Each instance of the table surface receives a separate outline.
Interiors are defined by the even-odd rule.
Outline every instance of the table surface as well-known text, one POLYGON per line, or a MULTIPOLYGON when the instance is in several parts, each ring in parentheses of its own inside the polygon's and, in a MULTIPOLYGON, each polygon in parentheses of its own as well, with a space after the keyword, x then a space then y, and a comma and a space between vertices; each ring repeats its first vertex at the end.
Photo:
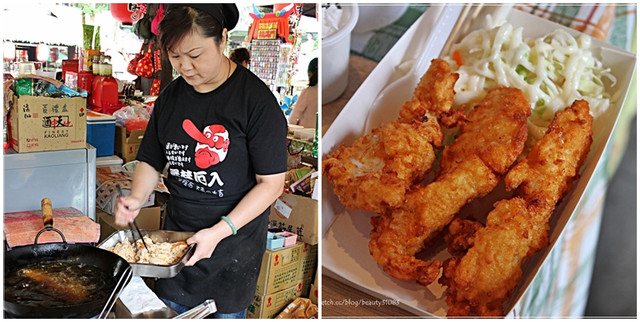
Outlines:
MULTIPOLYGON (((321 296, 322 300, 321 307, 321 313, 323 318, 354 316, 367 317, 392 316, 397 317, 408 316, 415 317, 415 315, 400 308, 392 302, 379 300, 375 297, 354 288, 324 274, 323 273, 321 296)), ((378 62, 356 55, 351 54, 349 61, 349 76, 347 88, 343 94, 336 100, 322 106, 322 134, 324 135, 332 123, 359 87, 376 66, 378 62)))

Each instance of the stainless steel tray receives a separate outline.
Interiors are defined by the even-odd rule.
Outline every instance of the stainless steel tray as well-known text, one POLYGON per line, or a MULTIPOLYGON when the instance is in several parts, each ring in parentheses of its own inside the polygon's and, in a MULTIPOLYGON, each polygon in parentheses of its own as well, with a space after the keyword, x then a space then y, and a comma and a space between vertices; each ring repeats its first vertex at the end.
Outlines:
MULTIPOLYGON (((167 278, 174 277, 185 265, 195 250, 194 245, 190 245, 178 262, 172 265, 158 265, 134 263, 130 263, 134 275, 144 277, 167 278)), ((143 236, 146 235, 155 242, 173 242, 184 241, 193 235, 193 232, 183 232, 163 230, 141 230, 143 236)), ((133 237, 130 230, 120 230, 113 233, 97 246, 106 250, 113 247, 119 242, 125 240, 133 241, 133 237)))

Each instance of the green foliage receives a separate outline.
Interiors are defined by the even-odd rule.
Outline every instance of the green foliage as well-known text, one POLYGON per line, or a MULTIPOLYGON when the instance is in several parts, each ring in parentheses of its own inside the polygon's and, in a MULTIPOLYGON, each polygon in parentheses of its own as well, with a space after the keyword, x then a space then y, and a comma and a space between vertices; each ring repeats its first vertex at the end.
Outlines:
POLYGON ((77 7, 81 9, 83 14, 86 15, 92 16, 98 13, 103 12, 109 10, 109 4, 103 3, 75 3, 71 6, 77 7))

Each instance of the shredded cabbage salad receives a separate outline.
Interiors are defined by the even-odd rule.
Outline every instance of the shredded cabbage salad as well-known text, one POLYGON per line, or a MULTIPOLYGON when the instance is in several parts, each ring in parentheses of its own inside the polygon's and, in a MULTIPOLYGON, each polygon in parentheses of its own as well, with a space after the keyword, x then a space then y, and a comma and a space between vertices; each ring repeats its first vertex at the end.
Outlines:
POLYGON ((473 106, 483 98, 489 90, 501 86, 509 86, 521 89, 525 94, 531 103, 532 111, 529 121, 529 132, 535 142, 542 137, 556 112, 570 105, 577 99, 584 99, 589 102, 591 113, 596 118, 609 108, 611 96, 606 92, 603 79, 608 79, 613 87, 615 78, 590 51, 591 39, 585 35, 575 37, 563 30, 558 29, 542 37, 527 41, 523 40, 523 27, 515 28, 510 23, 505 23, 493 28, 476 30, 467 35, 461 42, 451 47, 451 55, 443 58, 449 61, 453 70, 460 75, 455 87, 455 104, 465 104, 473 106))

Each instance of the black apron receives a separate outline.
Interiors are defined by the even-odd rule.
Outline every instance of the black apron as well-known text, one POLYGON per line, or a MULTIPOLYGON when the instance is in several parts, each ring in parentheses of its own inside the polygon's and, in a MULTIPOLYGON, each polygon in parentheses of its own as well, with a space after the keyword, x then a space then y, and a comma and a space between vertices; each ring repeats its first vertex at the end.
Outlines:
MULTIPOLYGON (((265 212, 237 231, 237 235, 232 235, 219 242, 210 259, 202 259, 193 266, 183 268, 175 277, 168 279, 160 279, 156 281, 155 288, 157 295, 188 307, 194 307, 209 299, 214 299, 219 313, 232 313, 244 310, 252 303, 254 296, 262 259, 266 246, 266 236, 268 225, 269 207, 265 212)), ((167 206, 167 214, 164 230, 191 231, 195 232, 212 226, 220 221, 220 217, 227 214, 234 208, 235 204, 223 206, 219 205, 204 205, 171 197, 167 206)))

